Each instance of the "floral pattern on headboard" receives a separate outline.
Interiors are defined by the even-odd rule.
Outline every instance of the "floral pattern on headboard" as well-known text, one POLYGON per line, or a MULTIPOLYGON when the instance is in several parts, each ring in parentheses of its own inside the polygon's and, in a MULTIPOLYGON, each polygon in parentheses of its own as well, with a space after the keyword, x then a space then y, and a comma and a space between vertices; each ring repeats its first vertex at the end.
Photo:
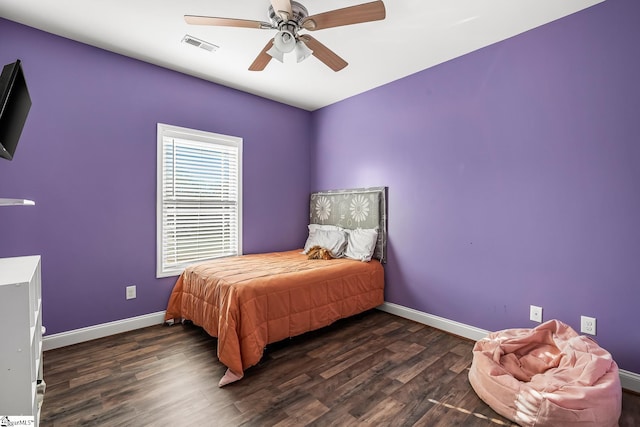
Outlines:
POLYGON ((387 224, 386 187, 373 187, 356 189, 324 191, 312 193, 310 197, 310 224, 327 224, 339 226, 348 229, 361 228, 365 229, 378 228, 378 239, 373 257, 384 263, 386 258, 387 224))

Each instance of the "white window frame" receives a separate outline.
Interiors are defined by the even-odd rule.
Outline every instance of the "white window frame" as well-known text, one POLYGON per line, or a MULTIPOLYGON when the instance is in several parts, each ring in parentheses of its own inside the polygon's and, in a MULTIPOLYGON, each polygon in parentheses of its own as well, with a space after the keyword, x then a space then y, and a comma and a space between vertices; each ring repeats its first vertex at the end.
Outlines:
MULTIPOLYGON (((156 278, 175 276, 181 274, 185 267, 192 263, 218 257, 202 257, 198 256, 187 261, 177 261, 170 263, 166 262, 165 249, 171 243, 175 243, 178 235, 165 229, 164 206, 170 202, 163 200, 164 188, 164 178, 165 162, 164 157, 165 145, 174 140, 188 141, 189 144, 193 143, 206 150, 207 144, 213 144, 212 148, 236 149, 237 155, 237 174, 236 178, 237 188, 236 193, 238 198, 235 202, 237 217, 234 226, 237 231, 237 242, 235 253, 228 253, 218 256, 242 255, 242 148, 243 142, 242 138, 158 123, 157 128, 157 190, 156 223, 157 227, 156 244, 156 278)), ((229 205, 230 201, 222 202, 208 201, 209 205, 213 204, 217 206, 229 205)))

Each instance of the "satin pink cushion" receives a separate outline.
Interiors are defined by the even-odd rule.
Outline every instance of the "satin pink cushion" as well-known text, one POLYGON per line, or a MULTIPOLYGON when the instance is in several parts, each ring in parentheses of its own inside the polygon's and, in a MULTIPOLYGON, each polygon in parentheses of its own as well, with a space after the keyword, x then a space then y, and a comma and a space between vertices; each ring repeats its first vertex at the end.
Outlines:
POLYGON ((610 427, 617 426, 621 411, 621 387, 617 365, 610 354, 590 338, 577 334, 571 327, 557 320, 551 320, 531 329, 510 329, 492 333, 475 344, 473 351, 473 360, 469 375, 471 385, 480 398, 498 413, 522 426, 578 426, 610 427))

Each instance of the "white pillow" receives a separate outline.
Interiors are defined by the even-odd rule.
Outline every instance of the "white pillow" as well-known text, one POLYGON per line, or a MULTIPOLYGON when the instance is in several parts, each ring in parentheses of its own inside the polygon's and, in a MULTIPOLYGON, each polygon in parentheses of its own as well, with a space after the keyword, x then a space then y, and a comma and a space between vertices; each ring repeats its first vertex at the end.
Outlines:
POLYGON ((308 228, 309 231, 321 229, 322 230, 328 230, 345 231, 342 227, 334 225, 324 224, 310 224, 309 223, 308 228))
POLYGON ((304 253, 306 253, 314 246, 319 246, 330 251, 333 258, 343 257, 345 248, 347 244, 347 235, 343 230, 339 230, 315 228, 310 228, 309 235, 304 248, 304 253))
POLYGON ((376 248, 378 233, 378 229, 359 229, 348 230, 348 241, 344 256, 348 258, 359 260, 365 262, 370 261, 376 248))
POLYGON ((314 242, 314 238, 310 240, 311 235, 315 233, 316 230, 333 230, 343 232, 347 231, 341 227, 333 225, 323 224, 317 224, 313 223, 308 225, 309 236, 305 244, 304 248, 303 253, 307 253, 311 247, 312 247, 318 244, 314 242))

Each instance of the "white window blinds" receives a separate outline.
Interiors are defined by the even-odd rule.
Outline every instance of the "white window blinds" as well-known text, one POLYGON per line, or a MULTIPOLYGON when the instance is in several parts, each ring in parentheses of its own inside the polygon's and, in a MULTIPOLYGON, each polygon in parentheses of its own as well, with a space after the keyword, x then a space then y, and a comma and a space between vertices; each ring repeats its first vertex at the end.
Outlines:
POLYGON ((221 257, 241 254, 241 156, 242 140, 238 138, 158 124, 158 256, 157 277, 163 277, 178 274, 190 263, 221 257))

